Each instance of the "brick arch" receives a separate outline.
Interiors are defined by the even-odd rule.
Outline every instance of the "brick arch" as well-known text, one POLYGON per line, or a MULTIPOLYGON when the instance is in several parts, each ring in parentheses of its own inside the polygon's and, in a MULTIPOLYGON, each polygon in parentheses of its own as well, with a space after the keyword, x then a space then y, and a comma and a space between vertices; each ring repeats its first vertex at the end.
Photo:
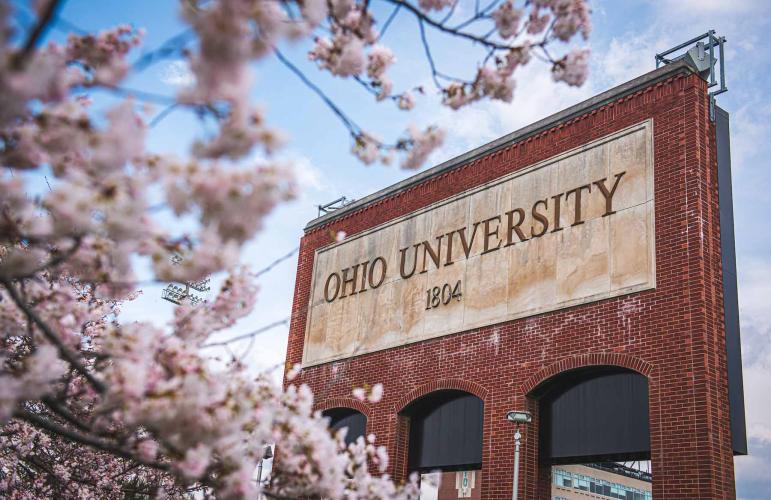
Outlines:
POLYGON ((432 392, 439 390, 458 390, 470 393, 478 397, 484 402, 488 394, 488 390, 479 384, 471 381, 458 379, 443 379, 426 383, 414 389, 398 400, 394 406, 394 413, 399 413, 409 404, 413 401, 432 392))
POLYGON ((318 411, 323 411, 335 408, 349 408, 358 411, 363 414, 369 419, 371 415, 371 408, 363 402, 357 399, 350 397, 330 397, 316 404, 314 409, 318 411))
POLYGON ((654 367, 649 363, 635 356, 623 353, 607 352, 596 353, 576 355, 563 358, 556 362, 541 369, 525 381, 520 387, 521 393, 527 395, 531 393, 534 389, 549 379, 561 373, 575 369, 594 366, 613 366, 625 368, 639 373, 647 377, 650 375, 654 367))

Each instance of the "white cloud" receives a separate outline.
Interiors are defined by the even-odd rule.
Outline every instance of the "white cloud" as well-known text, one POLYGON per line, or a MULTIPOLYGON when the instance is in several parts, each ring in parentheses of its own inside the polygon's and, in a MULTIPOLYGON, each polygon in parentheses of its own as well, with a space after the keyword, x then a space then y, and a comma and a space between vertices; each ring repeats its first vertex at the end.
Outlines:
POLYGON ((733 15, 742 14, 768 6, 768 0, 733 0, 729 1, 723 0, 661 0, 655 3, 660 8, 662 15, 672 17, 682 15, 715 15, 719 14, 728 15, 733 15))
POLYGON ((771 257, 767 258, 746 259, 739 263, 739 296, 742 316, 771 328, 771 307, 769 307, 769 297, 771 297, 771 283, 768 278, 771 274, 771 257))
POLYGON ((771 133, 771 106, 763 99, 747 103, 731 114, 731 152, 733 169, 762 168, 765 172, 768 168, 763 164, 752 164, 751 159, 757 154, 770 149, 767 140, 771 133))
POLYGON ((424 121, 435 123, 447 133, 444 145, 431 159, 433 164, 449 159, 530 124, 590 97, 594 92, 591 81, 580 88, 570 87, 552 81, 548 67, 535 61, 519 71, 517 75, 517 85, 512 103, 497 101, 483 101, 455 111, 436 103, 432 106, 427 106, 423 113, 424 121))
POLYGON ((622 36, 612 38, 606 50, 594 50, 595 64, 594 69, 597 80, 609 86, 617 85, 655 69, 654 55, 678 43, 669 36, 658 33, 652 29, 647 32, 640 34, 634 34, 628 33, 622 36))
POLYGON ((195 81, 195 76, 191 71, 186 61, 180 60, 176 60, 168 63, 162 69, 160 78, 163 83, 175 87, 190 87, 195 81))
POLYGON ((309 189, 320 191, 326 190, 329 186, 325 180, 322 170, 315 166, 308 157, 294 154, 290 154, 288 158, 291 164, 291 168, 302 191, 309 189))

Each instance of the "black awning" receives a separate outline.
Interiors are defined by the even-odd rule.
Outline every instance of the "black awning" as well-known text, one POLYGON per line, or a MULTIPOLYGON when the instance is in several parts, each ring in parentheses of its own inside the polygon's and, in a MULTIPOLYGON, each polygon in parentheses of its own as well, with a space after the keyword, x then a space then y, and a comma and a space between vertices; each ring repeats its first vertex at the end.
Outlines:
POLYGON ((411 403, 401 414, 410 417, 409 454, 409 467, 411 471, 420 470, 442 470, 477 469, 482 466, 483 401, 472 394, 455 390, 441 390, 429 394, 411 403))

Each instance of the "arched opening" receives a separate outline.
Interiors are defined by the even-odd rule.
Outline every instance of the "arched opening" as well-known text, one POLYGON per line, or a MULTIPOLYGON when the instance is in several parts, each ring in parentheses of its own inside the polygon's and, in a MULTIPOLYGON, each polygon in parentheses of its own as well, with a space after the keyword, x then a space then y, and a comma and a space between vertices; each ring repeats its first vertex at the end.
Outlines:
POLYGON ((345 438, 345 443, 349 444, 356 441, 360 437, 365 436, 367 419, 364 414, 352 408, 340 407, 326 409, 322 412, 322 416, 329 419, 329 428, 334 432, 347 427, 347 432, 345 438))
POLYGON ((421 498, 442 500, 448 498, 480 498, 480 474, 482 466, 482 449, 484 405, 482 400, 473 394, 457 390, 440 390, 428 394, 412 402, 400 412, 400 417, 408 419, 409 424, 408 447, 408 471, 421 473, 421 498))
POLYGON ((554 377, 536 387, 530 395, 538 400, 540 458, 544 466, 551 466, 552 484, 552 498, 572 498, 574 494, 595 494, 602 498, 616 498, 628 500, 651 500, 649 407, 648 398, 648 378, 629 369, 610 366, 600 366, 567 371, 554 377))

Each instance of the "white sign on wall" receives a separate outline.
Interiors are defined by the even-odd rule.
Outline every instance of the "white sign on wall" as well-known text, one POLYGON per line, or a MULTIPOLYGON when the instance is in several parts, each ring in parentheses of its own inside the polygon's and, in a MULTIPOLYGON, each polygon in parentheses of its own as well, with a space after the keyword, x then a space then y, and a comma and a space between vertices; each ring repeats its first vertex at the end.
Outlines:
POLYGON ((652 121, 645 122, 441 201, 316 251, 303 357, 304 366, 317 364, 655 287, 653 160, 652 121))

